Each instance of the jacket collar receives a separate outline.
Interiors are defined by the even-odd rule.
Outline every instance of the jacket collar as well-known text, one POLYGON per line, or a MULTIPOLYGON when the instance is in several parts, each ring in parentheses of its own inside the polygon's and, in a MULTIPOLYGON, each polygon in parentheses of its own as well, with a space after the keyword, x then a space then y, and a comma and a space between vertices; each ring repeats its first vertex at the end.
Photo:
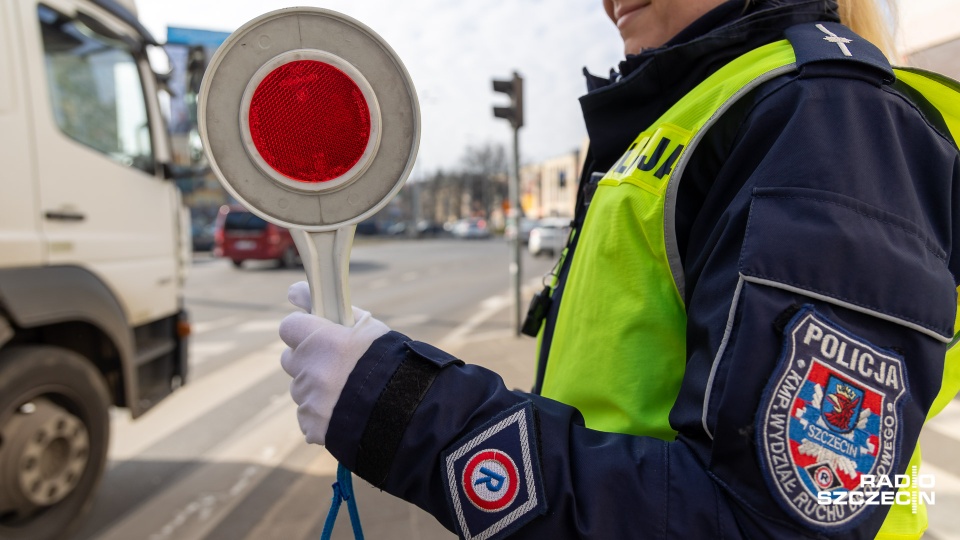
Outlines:
POLYGON ((620 74, 613 73, 608 80, 585 73, 590 91, 580 101, 596 165, 593 170, 609 168, 641 130, 649 126, 673 104, 719 68, 741 55, 760 46, 783 38, 783 32, 789 27, 812 21, 838 21, 835 0, 754 0, 746 11, 743 0, 731 0, 719 6, 690 25, 664 46, 632 55, 620 64, 620 74))

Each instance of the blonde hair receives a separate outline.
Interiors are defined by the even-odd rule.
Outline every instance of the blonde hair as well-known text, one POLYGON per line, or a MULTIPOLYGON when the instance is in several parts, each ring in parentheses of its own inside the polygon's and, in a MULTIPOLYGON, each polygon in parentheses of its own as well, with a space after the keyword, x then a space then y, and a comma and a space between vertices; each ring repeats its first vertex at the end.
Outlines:
POLYGON ((895 6, 891 0, 838 0, 838 10, 842 23, 858 34, 874 44, 891 60, 897 60, 897 55, 894 37, 894 28, 896 15, 895 6))
MULTIPOLYGON (((894 36, 894 31, 896 20, 896 6, 894 0, 836 0, 841 21, 846 26, 878 47, 889 59, 894 61, 898 60, 894 36)), ((746 0, 746 6, 757 0, 746 0)))

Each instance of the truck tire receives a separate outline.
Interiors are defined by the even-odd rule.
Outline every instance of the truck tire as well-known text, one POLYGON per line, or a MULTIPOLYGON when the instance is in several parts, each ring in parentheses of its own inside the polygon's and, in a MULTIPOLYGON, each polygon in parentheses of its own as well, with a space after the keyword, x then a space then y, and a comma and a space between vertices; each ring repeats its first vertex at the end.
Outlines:
POLYGON ((52 346, 17 346, 0 350, 0 540, 46 540, 66 537, 79 526, 82 517, 92 505, 92 496, 100 480, 105 465, 109 438, 109 396, 103 377, 86 358, 68 350, 52 346))

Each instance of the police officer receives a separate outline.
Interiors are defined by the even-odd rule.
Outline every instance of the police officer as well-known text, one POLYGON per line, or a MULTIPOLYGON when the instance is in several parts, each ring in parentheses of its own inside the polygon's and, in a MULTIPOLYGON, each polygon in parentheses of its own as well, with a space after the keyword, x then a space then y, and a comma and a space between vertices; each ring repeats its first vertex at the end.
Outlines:
MULTIPOLYGON (((284 319, 279 332, 289 347, 282 356, 307 442, 323 444, 349 469, 379 488, 419 505, 463 538, 663 538, 918 537, 925 527, 925 515, 897 501, 893 488, 868 488, 864 480, 907 474, 918 464, 917 441, 923 422, 956 394, 960 368, 946 351, 954 335, 960 252, 952 244, 960 235, 960 160, 951 130, 959 127, 908 73, 894 72, 877 46, 838 22, 843 18, 884 48, 883 16, 870 0, 677 0, 604 0, 604 7, 622 35, 628 57, 609 79, 587 75, 589 93, 580 99, 591 145, 584 168, 574 232, 548 294, 552 298, 540 327, 542 341, 535 392, 509 391, 496 374, 393 331, 360 309, 351 329, 299 311, 284 319)), ((308 310, 309 291, 304 283, 291 286, 290 301, 308 310)))

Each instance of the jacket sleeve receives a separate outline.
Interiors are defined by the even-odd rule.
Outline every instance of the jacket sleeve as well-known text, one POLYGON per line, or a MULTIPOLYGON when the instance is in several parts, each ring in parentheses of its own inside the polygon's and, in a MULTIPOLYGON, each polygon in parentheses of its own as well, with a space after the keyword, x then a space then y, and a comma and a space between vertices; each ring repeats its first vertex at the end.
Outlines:
POLYGON ((589 430, 576 409, 535 395, 508 390, 496 374, 392 331, 374 343, 353 372, 334 411, 327 447, 342 463, 372 484, 423 508, 464 538, 873 538, 885 517, 887 506, 843 506, 831 494, 856 489, 862 475, 902 474, 942 379, 944 350, 954 330, 956 261, 951 249, 960 175, 955 149, 903 98, 892 93, 872 103, 862 98, 869 82, 789 79, 758 93, 742 123, 698 152, 717 152, 715 193, 706 194, 687 249, 688 366, 671 421, 680 434, 674 441, 589 430))
MULTIPOLYGON (((328 449, 346 466, 377 487, 420 506, 462 537, 479 537, 503 517, 520 508, 524 508, 496 530, 516 533, 516 538, 630 538, 642 531, 656 531, 655 537, 664 537, 669 519, 667 512, 670 467, 699 472, 688 479, 687 489, 711 495, 716 490, 684 445, 651 438, 604 433, 585 428, 576 409, 545 398, 507 389, 498 375, 477 365, 465 365, 434 348, 392 331, 377 341, 358 364, 336 408, 328 436, 328 449), (463 487, 466 464, 450 459, 454 474, 447 474, 447 461, 464 447, 463 463, 485 449, 498 449, 509 455, 516 469, 494 471, 518 484, 518 492, 501 512, 479 512, 463 487), (406 415, 396 405, 395 394, 405 394, 406 415), (390 447, 389 452, 369 451, 369 445, 390 447), (422 373, 413 380, 405 380, 404 371, 422 373), (391 421, 375 420, 382 415, 397 416, 391 421), (525 462, 522 447, 525 443, 530 458, 525 462), (505 419, 509 423, 497 431, 505 419)), ((698 528, 713 530, 714 507, 698 519, 685 510, 685 521, 702 520, 698 528)))
POLYGON ((688 198, 703 201, 689 235, 686 268, 695 288, 688 293, 688 370, 670 419, 724 493, 740 507, 734 511, 740 530, 754 537, 768 536, 778 522, 810 534, 873 538, 891 505, 846 505, 840 494, 857 489, 864 475, 889 476, 906 473, 928 410, 942 385, 945 351, 954 333, 958 260, 952 239, 957 238, 960 170, 956 147, 922 98, 906 99, 898 85, 882 86, 868 73, 839 72, 827 62, 772 82, 753 95, 739 121, 720 126, 712 144, 699 149, 702 165, 716 171, 710 183, 689 186, 688 198), (837 505, 816 500, 822 491, 837 505))

